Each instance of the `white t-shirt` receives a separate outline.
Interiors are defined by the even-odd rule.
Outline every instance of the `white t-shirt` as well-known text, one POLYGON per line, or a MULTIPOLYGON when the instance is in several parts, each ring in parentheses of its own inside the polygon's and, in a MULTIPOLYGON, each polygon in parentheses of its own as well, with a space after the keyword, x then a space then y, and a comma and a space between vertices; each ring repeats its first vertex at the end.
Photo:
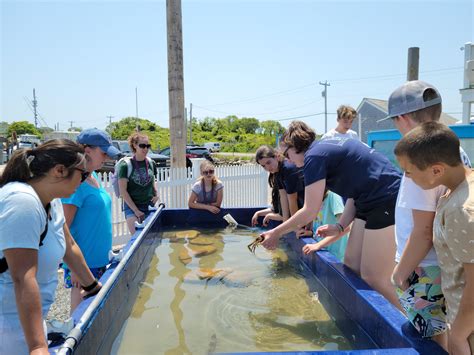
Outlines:
MULTIPOLYGON (((50 217, 48 221, 48 231, 43 241, 43 245, 39 247, 40 236, 44 231, 47 218, 46 213, 37 194, 31 186, 25 183, 13 182, 6 185, 0 189, 0 258, 4 257, 3 249, 19 248, 34 249, 38 250, 38 267, 36 277, 40 291, 43 317, 45 318, 54 299, 57 282, 57 273, 58 267, 64 256, 66 246, 63 228, 65 221, 61 200, 56 199, 51 202, 50 217)), ((17 354, 27 353, 27 349, 18 315, 15 296, 14 286, 9 269, 0 275, 0 354, 6 353, 7 349, 19 346, 14 352, 17 354), (22 343, 18 344, 18 339, 22 339, 22 343)))
POLYGON ((336 129, 331 129, 321 137, 321 140, 334 138, 337 137, 346 138, 355 139, 359 140, 358 134, 354 131, 349 129, 346 133, 341 133, 335 130, 336 129))
MULTIPOLYGON (((414 227, 412 210, 417 210, 435 212, 438 200, 446 191, 445 186, 439 186, 433 189, 428 190, 424 190, 414 183, 412 179, 403 175, 400 185, 395 212, 395 231, 397 248, 395 261, 398 263, 404 250, 409 237, 414 227)), ((437 256, 433 246, 429 252, 419 265, 423 267, 428 266, 438 265, 437 256)))

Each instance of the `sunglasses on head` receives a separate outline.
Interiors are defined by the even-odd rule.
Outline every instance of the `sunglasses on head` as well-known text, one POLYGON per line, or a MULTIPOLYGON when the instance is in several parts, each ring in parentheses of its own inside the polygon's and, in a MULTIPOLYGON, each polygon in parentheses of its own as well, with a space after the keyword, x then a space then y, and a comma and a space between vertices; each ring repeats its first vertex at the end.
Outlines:
POLYGON ((145 148, 149 149, 151 148, 151 144, 147 144, 142 143, 138 144, 138 147, 142 149, 146 149, 145 148))
POLYGON ((204 171, 201 173, 204 175, 213 175, 215 171, 212 169, 204 171))
POLYGON ((88 177, 90 174, 90 172, 83 169, 77 168, 73 168, 76 170, 80 171, 81 173, 81 183, 85 181, 88 177))

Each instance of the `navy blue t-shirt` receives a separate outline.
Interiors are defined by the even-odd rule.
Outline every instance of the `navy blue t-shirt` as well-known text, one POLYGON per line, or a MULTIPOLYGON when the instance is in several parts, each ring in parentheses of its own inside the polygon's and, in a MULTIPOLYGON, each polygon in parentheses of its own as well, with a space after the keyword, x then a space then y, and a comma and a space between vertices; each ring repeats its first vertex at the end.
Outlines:
POLYGON ((304 180, 304 173, 303 168, 299 168, 295 165, 289 161, 285 159, 276 177, 278 189, 284 189, 288 195, 289 194, 297 193, 298 208, 301 208, 304 204, 304 191, 305 187, 304 180))
POLYGON ((395 199, 398 193, 401 177, 399 172, 385 156, 357 140, 345 138, 336 138, 320 141, 315 141, 305 153, 304 164, 304 178, 306 187, 322 179, 326 179, 326 188, 346 198, 353 198, 357 209, 361 211, 367 211, 388 201, 395 199))

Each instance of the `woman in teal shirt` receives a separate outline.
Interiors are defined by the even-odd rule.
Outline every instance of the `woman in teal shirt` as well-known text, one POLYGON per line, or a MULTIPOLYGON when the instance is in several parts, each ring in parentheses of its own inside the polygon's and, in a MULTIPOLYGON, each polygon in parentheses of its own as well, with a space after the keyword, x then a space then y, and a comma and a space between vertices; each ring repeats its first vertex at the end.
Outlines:
MULTIPOLYGON (((110 137, 103 131, 96 129, 89 129, 81 132, 76 141, 83 146, 87 159, 86 170, 92 173, 69 198, 62 199, 66 221, 76 242, 79 246, 92 273, 98 280, 103 275, 109 262, 109 252, 112 248, 112 234, 111 197, 103 187, 95 171, 102 166, 107 157, 114 158, 121 152, 112 145, 110 137)), ((80 286, 75 275, 65 265, 65 287, 71 288, 71 314, 81 301, 80 286)))

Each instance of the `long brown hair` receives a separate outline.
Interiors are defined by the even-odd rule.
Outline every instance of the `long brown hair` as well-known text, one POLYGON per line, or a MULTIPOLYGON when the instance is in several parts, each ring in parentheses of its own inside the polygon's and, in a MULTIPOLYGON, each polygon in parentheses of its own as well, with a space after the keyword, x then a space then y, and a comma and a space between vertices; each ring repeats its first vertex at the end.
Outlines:
POLYGON ((258 164, 260 160, 266 158, 273 158, 278 160, 278 172, 276 173, 269 173, 268 183, 272 190, 271 195, 271 201, 274 213, 281 213, 281 207, 279 191, 277 180, 278 173, 281 171, 284 159, 284 158, 279 152, 279 151, 272 147, 267 145, 262 145, 257 149, 256 154, 256 161, 258 164))
POLYGON ((20 149, 15 151, 5 168, 0 180, 0 188, 10 182, 27 182, 33 179, 39 178, 47 174, 47 172, 57 165, 63 165, 69 171, 68 176, 71 175, 75 167, 85 163, 84 151, 82 147, 73 141, 65 139, 54 139, 46 142, 33 149, 20 149))

